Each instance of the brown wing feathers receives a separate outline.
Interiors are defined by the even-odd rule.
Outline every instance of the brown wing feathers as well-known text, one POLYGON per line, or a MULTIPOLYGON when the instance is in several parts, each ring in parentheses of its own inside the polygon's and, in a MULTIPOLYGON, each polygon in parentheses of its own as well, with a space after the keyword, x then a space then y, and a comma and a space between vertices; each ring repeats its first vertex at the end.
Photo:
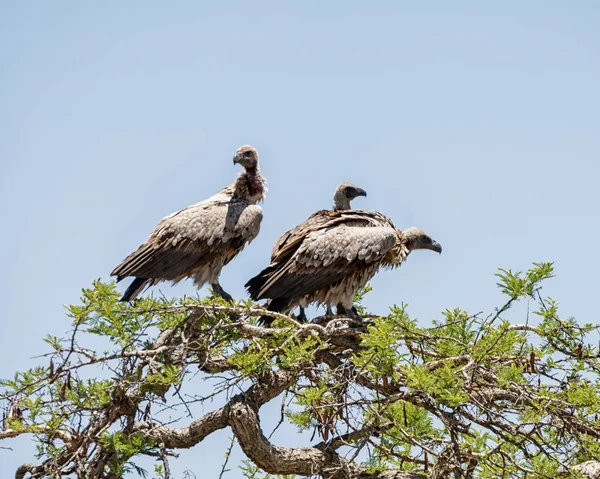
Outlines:
MULTIPOLYGON (((357 196, 367 195, 365 191, 351 184, 343 183, 336 190, 333 210, 322 210, 315 213, 302 223, 282 235, 273 248, 270 265, 245 284, 252 300, 268 299, 267 308, 271 311, 286 312, 295 306, 305 306, 314 302, 332 307, 341 305, 348 315, 352 309, 352 301, 357 291, 366 284, 381 267, 398 267, 413 249, 430 249, 441 253, 441 246, 418 228, 409 228, 406 234, 396 228, 392 221, 382 214, 374 211, 350 209, 350 200, 357 196)), ((261 323, 270 324, 273 319, 262 316, 261 323)))
MULTIPOLYGON (((263 270, 260 274, 248 281, 246 285, 251 297, 256 300, 283 296, 290 297, 301 297, 341 280, 356 268, 360 268, 374 260, 367 252, 367 244, 361 245, 353 242, 369 234, 351 234, 356 230, 367 228, 376 232, 375 228, 385 217, 374 212, 349 210, 342 212, 332 212, 309 218, 302 228, 298 227, 296 236, 288 237, 288 242, 281 245, 278 253, 274 255, 271 265, 263 270)), ((394 243, 389 241, 390 234, 394 234, 391 225, 385 242, 380 249, 380 259, 394 243)))
POLYGON ((252 146, 243 146, 237 150, 233 164, 240 164, 245 170, 235 181, 212 197, 168 216, 161 221, 145 243, 121 262, 111 273, 118 281, 131 276, 135 278, 122 299, 126 300, 133 299, 147 286, 165 280, 178 281, 186 277, 192 277, 199 288, 206 282, 210 282, 227 300, 229 295, 219 286, 218 279, 222 268, 242 250, 244 246, 255 238, 259 231, 262 218, 262 210, 256 203, 264 199, 266 190, 265 181, 258 170, 258 154, 252 146))
MULTIPOLYGON (((270 265, 245 284, 253 300, 270 299, 267 306, 270 311, 285 311, 296 305, 305 304, 329 296, 336 297, 335 288, 344 289, 344 281, 366 268, 372 270, 370 263, 376 260, 380 261, 395 241, 395 229, 390 220, 379 213, 361 210, 350 210, 350 200, 357 196, 367 196, 365 191, 348 183, 343 183, 336 190, 334 197, 334 209, 317 211, 302 223, 282 235, 273 248, 270 265)), ((269 325, 271 320, 264 316, 261 321, 269 325)))
MULTIPOLYGON (((358 196, 367 196, 365 191, 349 183, 343 183, 335 190, 333 210, 319 210, 302 223, 283 234, 273 247, 270 265, 245 284, 253 300, 269 299, 268 308, 273 311, 286 311, 295 306, 316 302, 330 306, 340 304, 346 309, 351 308, 353 295, 383 266, 398 266, 412 249, 427 248, 441 253, 441 246, 417 228, 408 229, 405 238, 391 220, 378 212, 350 209, 350 201, 358 196)), ((258 155, 252 147, 241 147, 233 160, 247 170, 234 182, 209 199, 186 208, 162 220, 146 242, 121 262, 112 273, 118 281, 131 276, 135 278, 123 296, 123 300, 133 299, 148 286, 164 280, 178 281, 185 277, 193 277, 197 287, 209 281, 216 292, 227 299, 232 299, 217 282, 223 266, 231 261, 259 232, 263 212, 255 203, 264 199, 266 189, 264 180, 258 170, 258 155)))
POLYGON ((192 268, 203 259, 204 253, 198 252, 188 251, 159 246, 157 247, 147 244, 143 244, 131 255, 126 258, 111 274, 117 277, 117 282, 128 276, 145 277, 159 277, 166 280, 174 280, 192 268))

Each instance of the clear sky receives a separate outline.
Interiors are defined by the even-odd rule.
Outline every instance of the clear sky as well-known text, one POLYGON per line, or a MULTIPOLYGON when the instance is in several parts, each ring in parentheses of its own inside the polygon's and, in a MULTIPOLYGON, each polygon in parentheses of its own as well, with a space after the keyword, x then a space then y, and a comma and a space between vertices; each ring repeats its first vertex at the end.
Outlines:
MULTIPOLYGON (((30 358, 47 350, 41 339, 47 333, 61 335, 71 327, 62 305, 74 302, 94 278, 108 279, 110 270, 145 239, 162 216, 205 198, 233 180, 237 172, 230 158, 241 144, 256 146, 269 187, 261 234, 222 274, 222 286, 236 297, 245 297, 243 283, 267 264, 271 246, 280 234, 319 208, 331 206, 334 187, 346 179, 368 190, 368 198, 357 198, 355 207, 377 209, 392 217, 399 227, 420 226, 445 247, 442 255, 416 251, 400 270, 378 274, 366 302, 370 309, 383 314, 392 303, 408 302, 412 315, 427 323, 446 308, 461 307, 471 312, 488 311, 501 300, 493 275, 498 267, 524 269, 533 261, 555 260, 557 276, 545 291, 560 301, 563 314, 587 322, 598 322, 600 128, 600 3, 583 1, 279 2, 156 2, 0 1, 0 246, 2 325, 0 340, 0 378, 38 362, 30 358)), ((225 431, 185 455, 172 467, 179 478, 186 466, 200 477, 217 477, 229 432, 225 431)), ((33 446, 26 440, 12 441, 13 451, 0 450, 0 462, 5 472, 32 458, 33 446)), ((171 296, 194 291, 191 282, 173 288, 167 284, 155 289, 171 296)), ((288 430, 274 440, 287 442, 288 430)))

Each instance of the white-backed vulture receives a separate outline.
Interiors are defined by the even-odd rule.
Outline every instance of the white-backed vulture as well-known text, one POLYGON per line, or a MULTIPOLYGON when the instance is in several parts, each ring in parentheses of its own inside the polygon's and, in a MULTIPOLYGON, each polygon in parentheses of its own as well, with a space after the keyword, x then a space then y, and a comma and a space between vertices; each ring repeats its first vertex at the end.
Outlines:
MULTIPOLYGON (((278 243, 278 249, 273 256, 270 265, 245 284, 253 300, 269 299, 268 307, 270 311, 286 312, 296 306, 304 307, 314 302, 327 306, 329 314, 333 305, 341 305, 340 310, 351 316, 355 315, 352 309, 353 300, 358 290, 366 285, 380 268, 394 268, 400 266, 410 252, 416 249, 427 249, 441 253, 441 245, 432 239, 419 228, 409 228, 403 231, 397 229, 390 219, 378 212, 363 210, 346 210, 330 211, 324 210, 314 214, 303 223, 286 234, 278 243)), ((273 321, 264 315, 261 319, 263 324, 269 324, 273 321)))
MULTIPOLYGON (((349 182, 343 182, 336 187, 333 198, 333 211, 347 210, 351 209, 350 201, 359 196, 367 197, 367 192, 363 189, 349 182)), ((319 210, 311 215, 307 220, 291 229, 279 237, 272 250, 271 257, 271 263, 275 262, 281 247, 286 244, 289 238, 302 233, 305 229, 306 225, 318 220, 314 218, 325 217, 330 210, 319 210)), ((300 305, 300 313, 297 318, 302 321, 306 320, 305 311, 304 307, 300 305)), ((262 317, 261 323, 265 322, 268 317, 262 317)), ((267 304, 269 307, 271 303, 270 299, 267 304)))
POLYGON ((171 214, 161 220, 144 244, 122 261, 111 273, 119 282, 126 277, 135 277, 120 300, 127 301, 136 298, 145 288, 166 280, 176 283, 185 278, 191 277, 198 288, 208 282, 216 294, 231 302, 231 296, 220 286, 219 279, 222 268, 234 258, 249 243, 258 235, 262 218, 262 208, 256 204, 266 198, 266 182, 259 170, 257 151, 252 146, 246 145, 239 148, 233 158, 233 163, 242 165, 245 169, 234 182, 207 199, 171 214))
MULTIPOLYGON (((333 211, 348 210, 351 208, 350 204, 353 199, 359 196, 367 197, 367 192, 363 189, 356 186, 348 182, 343 182, 338 185, 334 193, 333 200, 334 200, 333 211)), ((304 230, 306 224, 313 221, 313 218, 322 216, 331 210, 319 210, 311 215, 307 220, 291 229, 279 237, 272 250, 271 258, 271 262, 274 261, 280 248, 287 240, 291 236, 293 236, 304 230)))

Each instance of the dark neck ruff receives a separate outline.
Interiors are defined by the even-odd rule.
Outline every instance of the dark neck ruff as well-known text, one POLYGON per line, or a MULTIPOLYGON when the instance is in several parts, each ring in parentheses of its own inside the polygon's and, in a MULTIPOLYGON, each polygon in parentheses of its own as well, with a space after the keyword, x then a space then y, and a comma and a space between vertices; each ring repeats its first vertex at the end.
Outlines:
POLYGON ((251 196, 257 195, 263 192, 263 184, 261 176, 256 167, 246 169, 246 174, 245 174, 247 182, 248 187, 248 191, 251 196))

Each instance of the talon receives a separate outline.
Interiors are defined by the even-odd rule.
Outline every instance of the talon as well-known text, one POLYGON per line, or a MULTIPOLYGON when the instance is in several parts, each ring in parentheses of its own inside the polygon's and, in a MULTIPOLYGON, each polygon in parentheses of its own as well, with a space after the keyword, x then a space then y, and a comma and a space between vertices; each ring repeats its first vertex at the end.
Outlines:
POLYGON ((307 322, 307 318, 304 307, 300 306, 299 309, 300 311, 296 318, 299 322, 307 322))
POLYGON ((338 303, 337 307, 337 313, 338 315, 345 316, 352 319, 359 319, 359 315, 357 310, 353 305, 350 309, 346 309, 341 303, 338 303))
POLYGON ((211 284, 211 286, 215 294, 216 295, 231 303, 233 302, 233 297, 225 291, 219 283, 213 283, 215 284, 211 284))

